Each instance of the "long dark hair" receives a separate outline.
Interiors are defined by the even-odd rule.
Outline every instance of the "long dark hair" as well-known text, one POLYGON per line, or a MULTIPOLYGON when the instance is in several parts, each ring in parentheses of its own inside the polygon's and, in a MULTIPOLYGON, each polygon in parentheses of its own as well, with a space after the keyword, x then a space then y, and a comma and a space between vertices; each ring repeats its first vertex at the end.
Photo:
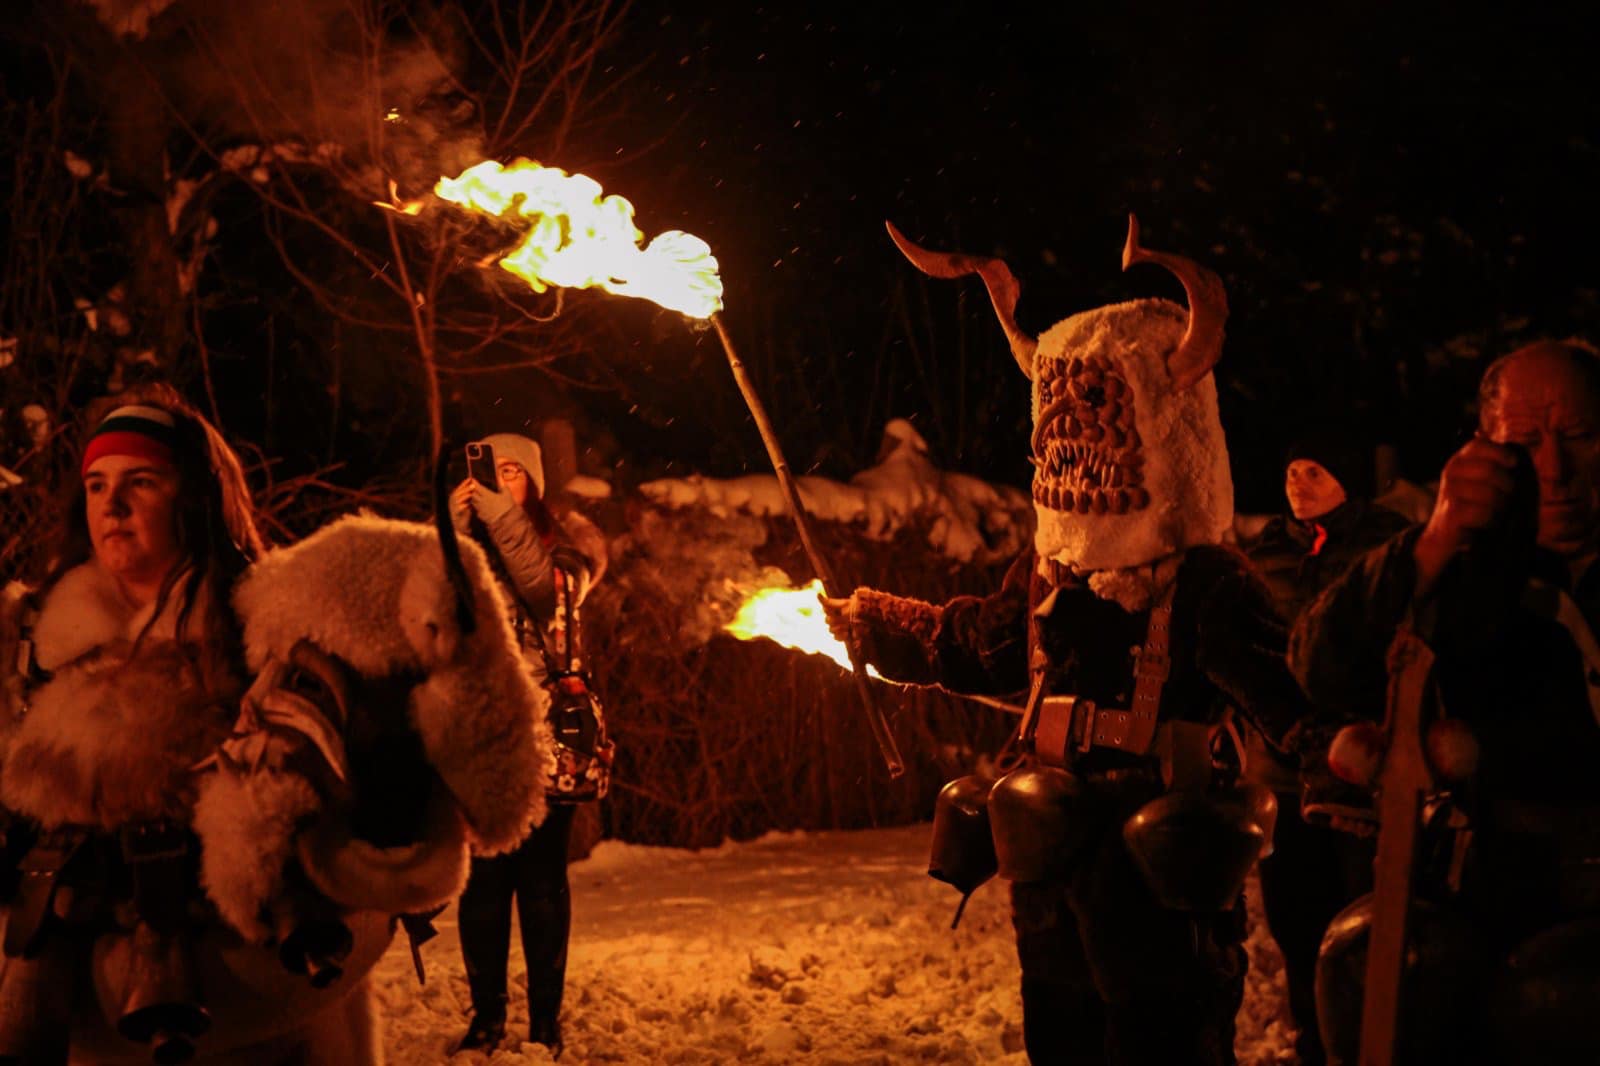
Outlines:
MULTIPOLYGON (((175 525, 183 558, 162 583, 150 624, 163 615, 172 594, 179 596, 175 630, 180 641, 200 645, 204 671, 236 665, 240 641, 238 626, 228 602, 235 579, 265 550, 241 463, 219 432, 169 385, 148 382, 91 403, 85 413, 83 439, 115 408, 133 403, 157 407, 172 415, 175 425, 174 456, 179 478, 175 525), (210 591, 203 618, 190 627, 202 587, 210 591)), ((41 600, 66 572, 94 556, 88 527, 85 488, 81 477, 69 479, 57 510, 52 542, 59 546, 35 595, 41 600)))

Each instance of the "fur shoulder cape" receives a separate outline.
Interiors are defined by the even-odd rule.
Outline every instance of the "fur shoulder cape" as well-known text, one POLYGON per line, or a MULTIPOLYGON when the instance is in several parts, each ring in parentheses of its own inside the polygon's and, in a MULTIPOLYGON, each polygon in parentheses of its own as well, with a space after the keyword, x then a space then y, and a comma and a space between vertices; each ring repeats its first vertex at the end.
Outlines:
MULTIPOLYGON (((152 619, 154 607, 130 608, 109 576, 91 561, 70 570, 49 590, 30 629, 34 660, 52 676, 31 691, 20 672, 17 654, 27 596, 17 585, 8 590, 0 606, 0 653, 6 674, 4 740, 0 747, 0 804, 36 819, 46 827, 79 824, 109 829, 145 819, 187 819, 195 796, 191 766, 227 735, 241 683, 225 681, 222 690, 207 689, 196 661, 197 649, 176 639, 177 597, 170 597, 159 618, 152 619)), ((204 603, 197 603, 190 617, 204 617, 204 603)))

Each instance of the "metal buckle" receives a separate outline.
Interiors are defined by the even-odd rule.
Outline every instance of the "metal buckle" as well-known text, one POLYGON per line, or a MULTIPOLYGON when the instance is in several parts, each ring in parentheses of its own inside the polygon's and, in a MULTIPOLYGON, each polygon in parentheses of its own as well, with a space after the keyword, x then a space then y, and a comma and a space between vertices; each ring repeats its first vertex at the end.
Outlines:
POLYGON ((179 858, 187 854, 189 847, 188 832, 181 827, 166 823, 142 823, 125 827, 119 835, 122 855, 126 862, 135 863, 179 858))
POLYGON ((1081 699, 1076 702, 1073 722, 1074 746, 1079 753, 1087 753, 1095 744, 1095 729, 1100 710, 1092 700, 1081 699))

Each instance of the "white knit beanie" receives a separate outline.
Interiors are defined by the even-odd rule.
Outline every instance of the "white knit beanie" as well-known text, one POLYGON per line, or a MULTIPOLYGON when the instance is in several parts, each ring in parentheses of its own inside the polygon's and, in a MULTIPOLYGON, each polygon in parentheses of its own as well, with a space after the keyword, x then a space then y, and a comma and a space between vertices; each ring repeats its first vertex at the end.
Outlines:
POLYGON ((511 460, 521 465, 531 481, 534 497, 543 499, 545 481, 540 448, 537 443, 526 437, 517 434, 501 433, 487 436, 481 441, 494 449, 497 462, 511 460))

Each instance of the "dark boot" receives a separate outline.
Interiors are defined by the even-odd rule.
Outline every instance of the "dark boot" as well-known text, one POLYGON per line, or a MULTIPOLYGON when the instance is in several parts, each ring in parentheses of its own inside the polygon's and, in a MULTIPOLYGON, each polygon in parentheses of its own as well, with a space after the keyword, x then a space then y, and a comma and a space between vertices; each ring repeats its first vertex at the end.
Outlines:
POLYGON ((504 1014, 474 1013, 468 1030, 452 1050, 451 1055, 466 1051, 477 1051, 492 1052, 504 1041, 506 1034, 505 1019, 504 1014))
POLYGON ((550 1049, 552 1058, 559 1058, 563 1049, 563 1040, 558 1018, 551 1016, 543 1017, 535 1015, 530 1021, 530 1042, 543 1045, 550 1049))

